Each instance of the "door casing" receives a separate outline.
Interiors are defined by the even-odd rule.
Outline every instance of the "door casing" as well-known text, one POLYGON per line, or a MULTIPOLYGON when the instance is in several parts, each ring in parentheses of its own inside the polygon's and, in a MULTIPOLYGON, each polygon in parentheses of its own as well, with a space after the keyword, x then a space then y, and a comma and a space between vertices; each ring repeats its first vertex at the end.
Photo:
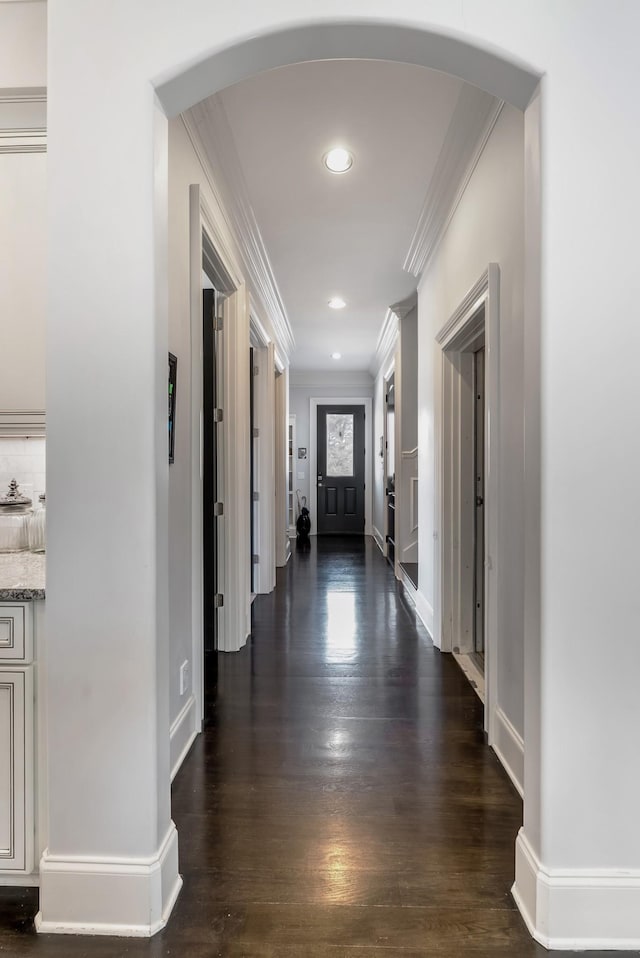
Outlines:
POLYGON ((491 745, 495 739, 495 712, 497 704, 497 681, 500 644, 498 608, 500 581, 500 565, 498 523, 500 438, 499 266, 491 263, 435 338, 442 351, 438 372, 440 385, 436 415, 436 513, 439 536, 436 540, 434 630, 434 640, 442 651, 469 653, 473 651, 474 530, 475 497, 472 483, 461 481, 464 474, 473 475, 473 444, 463 436, 473 428, 472 358, 474 345, 484 333, 485 353, 485 571, 484 593, 485 675, 485 728, 491 745))
POLYGON ((237 431, 242 423, 233 401, 233 383, 227 373, 228 368, 236 369, 237 330, 246 310, 245 297, 238 264, 217 226, 217 221, 198 184, 190 185, 189 204, 190 241, 189 245, 191 340, 191 498, 192 600, 191 613, 192 693, 195 717, 194 734, 200 731, 204 714, 203 546, 202 421, 202 288, 203 236, 207 238, 207 245, 214 253, 214 284, 224 298, 223 319, 225 332, 224 361, 221 365, 219 391, 225 415, 219 437, 222 468, 219 474, 218 496, 224 503, 224 516, 219 522, 220 534, 218 542, 218 588, 225 596, 225 604, 218 612, 218 647, 222 650, 238 648, 245 641, 249 623, 248 557, 238 555, 243 547, 236 536, 226 535, 226 527, 237 522, 237 516, 246 517, 247 531, 246 550, 248 554, 248 519, 245 499, 237 503, 238 494, 233 487, 240 460, 248 481, 249 448, 240 442, 229 443, 226 435, 230 427, 237 431), (243 588, 244 580, 240 575, 232 593, 227 590, 225 578, 230 567, 246 570, 247 590, 243 588))

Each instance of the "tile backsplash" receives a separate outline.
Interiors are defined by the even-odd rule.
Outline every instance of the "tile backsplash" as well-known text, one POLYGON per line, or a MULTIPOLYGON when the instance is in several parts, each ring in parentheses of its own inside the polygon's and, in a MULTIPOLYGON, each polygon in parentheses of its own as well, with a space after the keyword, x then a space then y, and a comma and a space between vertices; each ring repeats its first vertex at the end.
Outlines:
POLYGON ((45 466, 45 439, 37 436, 32 438, 0 438, 0 495, 4 495, 8 489, 9 483, 14 477, 19 484, 21 491, 36 502, 39 495, 44 492, 46 487, 45 466))

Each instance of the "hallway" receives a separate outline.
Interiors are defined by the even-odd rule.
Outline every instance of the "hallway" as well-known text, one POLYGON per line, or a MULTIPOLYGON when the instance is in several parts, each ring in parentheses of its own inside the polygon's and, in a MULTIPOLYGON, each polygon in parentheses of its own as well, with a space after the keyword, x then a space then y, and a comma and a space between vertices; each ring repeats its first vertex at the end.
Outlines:
POLYGON ((150 940, 34 936, 30 920, 36 905, 35 891, 0 890, 0 955, 57 958, 110 958, 145 955, 154 958, 342 958, 380 956, 411 958, 428 955, 541 956, 548 953, 530 938, 510 896, 514 841, 521 817, 521 803, 492 751, 484 745, 481 704, 451 657, 435 651, 372 539, 314 539, 309 552, 297 553, 280 573, 276 592, 255 600, 253 641, 237 654, 221 655, 217 722, 198 739, 174 784, 173 815, 178 827, 184 888, 167 930, 150 940))

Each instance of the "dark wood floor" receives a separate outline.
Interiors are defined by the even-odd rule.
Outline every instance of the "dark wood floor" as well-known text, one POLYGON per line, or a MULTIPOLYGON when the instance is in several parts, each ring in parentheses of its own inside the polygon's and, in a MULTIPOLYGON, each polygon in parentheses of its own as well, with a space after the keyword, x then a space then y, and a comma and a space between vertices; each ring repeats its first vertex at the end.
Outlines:
POLYGON ((521 821, 521 802, 491 750, 483 742, 481 705, 452 658, 435 651, 372 540, 314 540, 309 552, 298 553, 279 575, 276 593, 255 600, 253 639, 239 654, 221 656, 217 720, 198 740, 174 784, 173 813, 179 832, 184 888, 168 928, 150 941, 35 936, 31 925, 37 899, 34 892, 0 889, 0 955, 51 958, 161 958, 422 958, 428 956, 539 958, 547 953, 530 939, 510 896, 516 833, 521 821))

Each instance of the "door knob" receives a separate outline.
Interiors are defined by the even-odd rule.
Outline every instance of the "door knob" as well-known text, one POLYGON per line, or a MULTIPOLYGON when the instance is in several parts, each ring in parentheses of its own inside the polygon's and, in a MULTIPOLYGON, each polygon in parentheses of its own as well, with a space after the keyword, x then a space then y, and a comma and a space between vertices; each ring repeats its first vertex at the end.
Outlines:
POLYGON ((483 498, 480 496, 476 496, 476 507, 484 506, 483 505, 483 498))

